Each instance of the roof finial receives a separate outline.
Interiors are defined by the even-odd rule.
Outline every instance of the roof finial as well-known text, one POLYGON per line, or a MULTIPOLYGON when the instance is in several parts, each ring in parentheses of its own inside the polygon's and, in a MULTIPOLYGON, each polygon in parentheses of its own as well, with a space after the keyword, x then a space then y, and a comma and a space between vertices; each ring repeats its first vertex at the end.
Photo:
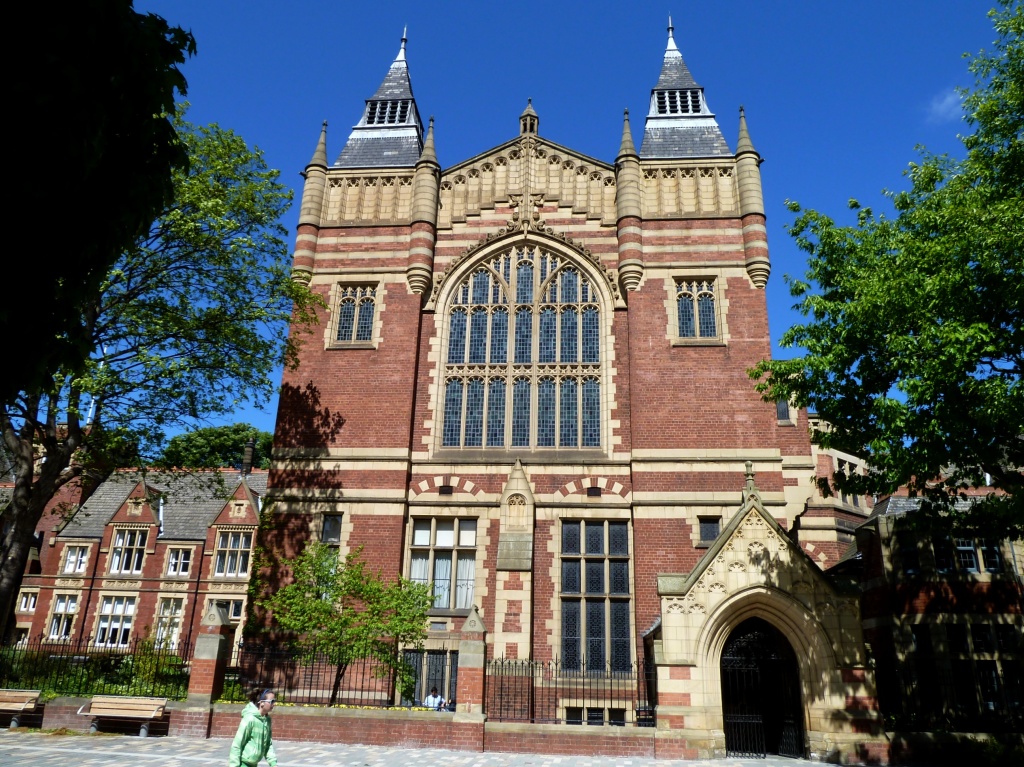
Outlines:
POLYGON ((327 167, 326 141, 327 127, 327 119, 322 122, 322 130, 313 156, 309 164, 327 167))
POLYGON ((668 41, 666 50, 666 54, 673 51, 678 53, 678 49, 674 40, 673 31, 674 33, 674 27, 672 23, 671 15, 669 15, 668 32, 668 41))
POLYGON ((536 112, 532 106, 532 98, 528 98, 528 103, 520 117, 520 135, 529 134, 537 134, 539 125, 539 118, 536 112))
POLYGON ((629 156, 636 156, 636 150, 632 138, 629 120, 629 111, 627 107, 624 112, 622 137, 619 150, 618 157, 629 156))
POLYGON ((400 50, 395 60, 396 61, 405 61, 406 57, 407 29, 407 24, 403 28, 403 32, 401 40, 401 45, 400 50))
POLYGON ((749 152, 757 154, 749 135, 744 107, 740 105, 739 114, 739 126, 736 156, 749 152))

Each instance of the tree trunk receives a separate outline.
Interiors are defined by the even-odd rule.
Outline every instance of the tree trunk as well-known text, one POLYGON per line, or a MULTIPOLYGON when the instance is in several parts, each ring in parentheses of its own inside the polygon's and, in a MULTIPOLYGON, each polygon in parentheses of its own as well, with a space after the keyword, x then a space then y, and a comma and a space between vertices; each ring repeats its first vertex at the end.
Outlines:
POLYGON ((340 690, 341 681, 347 669, 347 663, 338 663, 336 669, 335 677, 330 698, 328 705, 332 706, 337 704, 337 700, 340 690))
MULTIPOLYGON (((70 424, 64 439, 58 439, 51 400, 45 426, 26 417, 19 434, 7 409, 0 406, 0 430, 5 443, 15 457, 15 484, 11 500, 3 514, 3 522, 6 529, 0 545, 0 640, 7 637, 12 621, 14 603, 34 540, 36 528, 47 506, 64 484, 77 475, 77 471, 68 471, 72 456, 79 443, 80 432, 76 423, 70 424), (38 452, 44 459, 36 472, 38 452), (39 434, 43 435, 40 446, 36 441, 39 434)), ((22 413, 37 413, 41 397, 28 397, 22 413)))
POLYGON ((6 640, 8 636, 8 624, 13 625, 13 609, 16 596, 34 539, 34 533, 38 517, 33 521, 28 514, 18 514, 15 509, 11 526, 4 538, 2 546, 3 560, 0 566, 0 640, 6 640))

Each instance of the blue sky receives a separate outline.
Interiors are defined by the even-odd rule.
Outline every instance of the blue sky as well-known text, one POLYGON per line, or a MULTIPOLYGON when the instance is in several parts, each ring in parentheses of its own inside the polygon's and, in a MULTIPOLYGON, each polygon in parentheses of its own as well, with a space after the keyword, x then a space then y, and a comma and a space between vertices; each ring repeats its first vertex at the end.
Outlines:
MULTIPOLYGON (((438 161, 446 168, 510 139, 518 133, 518 117, 530 97, 539 116, 541 136, 610 163, 619 148, 623 109, 629 107, 635 142, 639 146, 650 93, 661 68, 668 14, 672 13, 677 45, 713 110, 731 148, 735 149, 739 105, 745 106, 751 137, 761 156, 772 271, 767 290, 774 355, 792 356, 776 344, 782 333, 798 319, 782 275, 802 275, 806 260, 783 229, 794 217, 784 208, 787 198, 850 222, 846 202, 852 197, 883 211, 882 188, 903 188, 902 174, 921 143, 933 151, 961 155, 957 134, 965 130, 954 88, 972 84, 961 54, 989 47, 994 37, 986 0, 863 0, 857 3, 718 0, 713 3, 562 2, 524 3, 378 1, 370 3, 312 0, 136 0, 135 9, 156 13, 194 33, 199 51, 183 68, 189 83, 190 121, 231 127, 264 152, 268 163, 301 196, 301 171, 311 158, 323 119, 328 121, 328 154, 332 163, 398 50, 403 27, 408 26, 407 54, 415 97, 423 120, 434 115, 438 161)), ((245 410, 236 417, 272 431, 274 402, 267 413, 245 410)), ((292 237, 297 220, 297 203, 283 221, 292 237)))

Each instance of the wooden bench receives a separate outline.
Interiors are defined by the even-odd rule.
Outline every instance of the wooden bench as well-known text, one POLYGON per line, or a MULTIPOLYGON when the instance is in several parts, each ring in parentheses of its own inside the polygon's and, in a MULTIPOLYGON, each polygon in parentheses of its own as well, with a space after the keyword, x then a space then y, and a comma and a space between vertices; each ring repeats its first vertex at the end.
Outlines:
POLYGON ((10 727, 18 727, 21 714, 36 711, 41 691, 34 690, 0 689, 0 713, 12 713, 10 727))
POLYGON ((167 698, 107 696, 98 695, 93 697, 89 703, 81 707, 77 713, 81 715, 94 717, 90 727, 90 733, 98 732, 100 719, 142 720, 139 733, 140 737, 148 737, 151 720, 160 718, 164 715, 167 698))

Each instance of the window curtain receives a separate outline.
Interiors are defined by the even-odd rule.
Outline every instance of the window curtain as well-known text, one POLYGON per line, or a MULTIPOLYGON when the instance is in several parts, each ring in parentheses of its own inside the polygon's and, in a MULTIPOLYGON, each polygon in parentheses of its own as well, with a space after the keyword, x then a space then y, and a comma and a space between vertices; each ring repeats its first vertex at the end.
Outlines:
POLYGON ((435 554, 434 567, 434 608, 450 608, 450 595, 452 576, 452 557, 451 552, 435 554))
POLYGON ((460 553, 457 565, 456 592, 456 609, 468 609, 472 606, 473 600, 475 573, 475 556, 460 553))
POLYGON ((414 552, 412 555, 410 573, 410 578, 413 582, 425 584, 429 582, 429 562, 427 552, 414 552))

